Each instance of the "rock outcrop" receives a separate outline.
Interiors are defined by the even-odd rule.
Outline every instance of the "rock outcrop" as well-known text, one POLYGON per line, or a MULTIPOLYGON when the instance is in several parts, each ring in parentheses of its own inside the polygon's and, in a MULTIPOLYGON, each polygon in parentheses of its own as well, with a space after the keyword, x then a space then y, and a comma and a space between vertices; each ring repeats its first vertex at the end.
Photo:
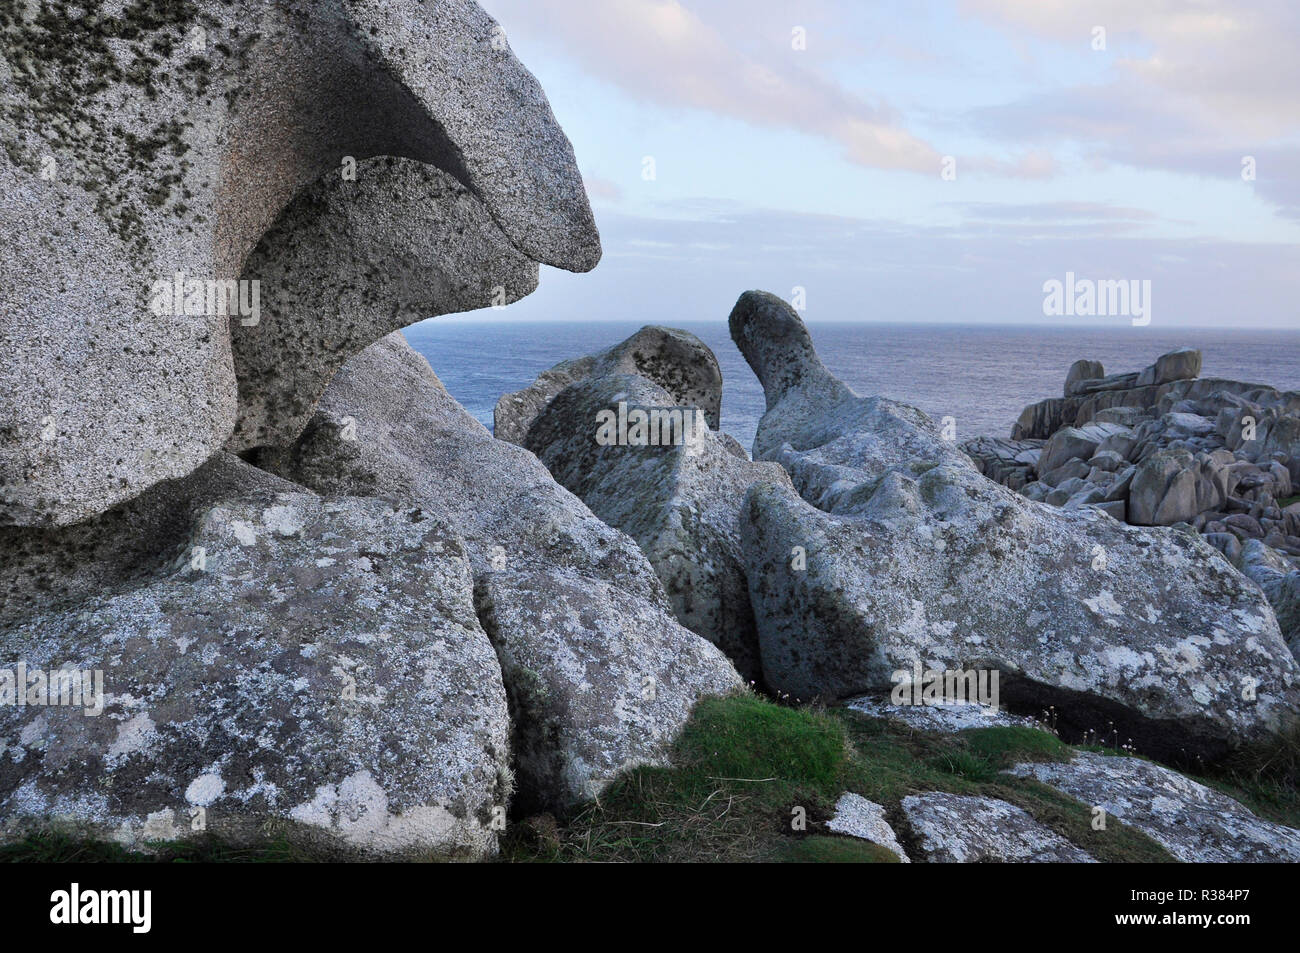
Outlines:
POLYGON ((0 823, 7 838, 53 822, 131 846, 210 833, 234 843, 256 842, 276 832, 340 854, 482 856, 496 851, 495 816, 504 816, 510 790, 507 704, 496 656, 475 615, 468 558, 450 526, 425 512, 376 500, 342 499, 331 502, 300 492, 218 504, 200 516, 189 545, 201 557, 132 589, 10 627, 5 644, 33 673, 64 668, 101 673, 102 712, 90 715, 87 705, 0 706, 0 823))
POLYGON ((854 793, 846 792, 837 801, 834 814, 826 823, 826 828, 831 831, 865 840, 883 847, 895 853, 903 864, 911 862, 885 816, 885 810, 883 806, 854 793))
POLYGON ((359 493, 405 499, 451 522, 464 540, 475 577, 478 609, 500 657, 516 720, 519 796, 529 806, 562 812, 600 791, 621 766, 667 762, 668 745, 699 698, 738 689, 741 679, 722 654, 675 621, 658 576, 634 541, 602 521, 558 483, 531 452, 493 437, 447 393, 427 363, 395 332, 351 359, 335 377, 301 439, 288 449, 260 454, 259 463, 278 474, 324 494, 359 493), (647 686, 657 686, 654 704, 638 701, 647 686))
POLYGON ((987 863, 1007 862, 1030 863, 1083 863, 1096 862, 1088 854, 1036 821, 1021 808, 999 799, 932 792, 903 798, 902 808, 925 861, 933 863, 987 863))
POLYGON ((613 373, 571 385, 558 395, 530 427, 527 444, 561 484, 581 498, 600 519, 630 535, 649 559, 665 589, 678 621, 722 649, 747 679, 762 682, 757 639, 742 556, 738 519, 747 488, 759 480, 791 486, 788 477, 776 463, 755 463, 731 453, 722 437, 697 420, 696 407, 677 405, 675 396, 644 377, 613 373), (635 419, 639 410, 651 421, 644 446, 618 442, 602 443, 597 438, 599 414, 635 419))
POLYGON ((400 333, 393 333, 350 359, 333 379, 302 437, 289 447, 261 451, 255 462, 270 472, 325 495, 361 495, 420 501, 450 521, 464 540, 477 580, 488 572, 562 569, 599 579, 616 580, 623 590, 665 610, 668 604, 654 571, 633 540, 600 520, 573 494, 561 487, 531 452, 496 439, 447 392, 426 360, 413 350, 400 333))
POLYGON ((1284 729, 1300 713, 1300 671, 1263 596, 1209 546, 1185 534, 1133 528, 1089 509, 1059 510, 1034 503, 984 477, 914 410, 855 396, 820 365, 796 313, 774 297, 747 293, 732 313, 732 332, 765 386, 769 410, 760 425, 754 452, 784 462, 803 498, 770 483, 751 487, 740 523, 764 672, 771 686, 800 698, 841 697, 889 688, 895 671, 910 671, 918 660, 929 670, 999 670, 1003 703, 1036 712, 1055 704, 1069 730, 1098 729, 1113 720, 1142 749, 1170 758, 1211 757, 1284 729))
POLYGON ((387 334, 426 317, 511 303, 535 290, 539 265, 516 250, 475 195, 448 173, 410 159, 380 157, 359 163, 353 180, 331 175, 313 184, 292 202, 262 239, 244 267, 245 278, 260 281, 266 319, 251 326, 232 324, 234 362, 239 390, 238 420, 228 446, 232 451, 291 443, 302 433, 331 378, 349 357, 387 334))
POLYGON ((1260 587, 1274 609, 1280 629, 1292 651, 1300 659, 1300 569, 1258 539, 1249 539, 1241 546, 1236 562, 1242 572, 1260 587))
POLYGON ((1179 860, 1186 862, 1300 862, 1300 831, 1258 818, 1239 802, 1161 766, 1141 759, 1077 752, 1070 763, 1019 764, 1008 773, 1023 777, 1030 777, 1068 794, 1091 808, 1102 808, 1107 814, 1150 836, 1179 860))
MULTIPOLYGON (((0 362, 0 524, 67 525, 95 516, 159 483, 195 471, 227 443, 238 417, 240 388, 231 345, 231 286, 237 324, 303 319, 304 315, 260 315, 245 266, 250 254, 284 209, 317 179, 340 176, 371 156, 396 155, 434 167, 464 186, 452 196, 443 178, 389 177, 399 206, 455 200, 446 223, 477 202, 518 254, 533 261, 585 271, 599 258, 599 242, 573 155, 535 80, 517 63, 497 25, 471 0, 426 3, 380 0, 268 3, 189 0, 165 5, 120 5, 84 10, 70 3, 16 7, 0 26, 0 231, 15 237, 0 260, 0 352, 24 358, 0 362)), ((351 257, 340 247, 334 255, 339 281, 376 279, 365 271, 418 265, 407 255, 394 262, 351 257)))
POLYGON ((498 652, 510 696, 521 810, 562 810, 597 797, 619 773, 640 765, 667 765, 673 742, 701 697, 726 695, 741 689, 741 678, 718 650, 662 613, 647 612, 645 604, 612 584, 559 572, 504 572, 487 575, 483 583, 482 620, 498 652))
POLYGON ((1278 391, 1268 386, 1217 379, 1200 379, 1201 352, 1184 348, 1164 355, 1140 373, 1105 376, 1099 362, 1077 361, 1067 373, 1064 399, 1050 399, 1025 409, 1010 442, 984 438, 964 446, 985 475, 1038 501, 1068 508, 1091 507, 1138 526, 1185 526, 1216 547, 1264 590, 1294 651, 1298 635, 1293 584, 1283 581, 1300 570, 1300 503, 1293 499, 1300 482, 1300 393, 1278 391), (1250 564, 1243 562, 1243 545, 1252 543, 1250 564))
POLYGON ((88 597, 106 595, 140 583, 162 568, 177 568, 191 561, 190 534, 195 520, 203 510, 223 500, 242 498, 251 494, 301 491, 300 487, 254 467, 228 453, 219 452, 187 477, 161 482, 140 496, 84 523, 59 528, 0 527, 0 631, 17 621, 57 610, 71 609, 88 597))
POLYGON ((713 352, 694 335, 681 330, 657 326, 646 326, 626 340, 595 354, 564 361, 545 372, 529 387, 517 392, 503 395, 497 402, 494 413, 494 435, 499 439, 523 446, 527 444, 528 431, 532 424, 558 394, 573 384, 614 374, 634 374, 658 385, 671 395, 673 405, 700 408, 710 429, 717 430, 720 424, 722 375, 713 352))

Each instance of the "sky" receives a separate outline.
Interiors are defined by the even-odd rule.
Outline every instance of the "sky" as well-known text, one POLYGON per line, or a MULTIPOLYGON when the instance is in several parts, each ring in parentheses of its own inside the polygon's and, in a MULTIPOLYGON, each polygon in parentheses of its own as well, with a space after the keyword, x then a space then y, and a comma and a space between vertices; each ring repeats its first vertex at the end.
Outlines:
POLYGON ((481 0, 522 62, 537 76, 573 145, 602 236, 604 259, 589 275, 571 275, 544 266, 540 290, 504 311, 473 314, 507 320, 722 320, 745 289, 762 287, 798 304, 807 320, 1134 325, 1132 315, 1045 315, 1045 282, 1068 280, 1150 282, 1149 326, 1300 327, 1300 2, 1284 0, 481 0))

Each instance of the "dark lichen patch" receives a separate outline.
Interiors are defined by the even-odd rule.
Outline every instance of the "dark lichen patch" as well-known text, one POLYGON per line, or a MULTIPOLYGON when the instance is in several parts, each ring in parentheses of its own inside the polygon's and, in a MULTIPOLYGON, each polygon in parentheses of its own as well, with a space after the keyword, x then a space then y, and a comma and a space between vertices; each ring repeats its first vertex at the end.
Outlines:
MULTIPOLYGON (((191 30, 219 31, 221 22, 203 15, 193 0, 133 0, 116 16, 105 15, 99 3, 44 0, 29 14, 21 0, 0 0, 0 53, 9 69, 11 82, 0 98, 0 127, 6 131, 2 147, 13 164, 38 171, 46 157, 56 158, 59 182, 80 186, 94 197, 95 211, 141 261, 152 246, 144 209, 162 210, 191 167, 185 135, 193 123, 180 115, 159 122, 149 119, 162 92, 170 92, 178 103, 201 99, 207 90, 221 45, 205 45, 205 53, 191 56, 177 69, 171 68, 191 30), (128 91, 124 101, 111 94, 124 88, 128 91), (143 192, 131 184, 138 181, 150 183, 143 192)), ((173 215, 183 216, 189 209, 173 206, 173 215)))

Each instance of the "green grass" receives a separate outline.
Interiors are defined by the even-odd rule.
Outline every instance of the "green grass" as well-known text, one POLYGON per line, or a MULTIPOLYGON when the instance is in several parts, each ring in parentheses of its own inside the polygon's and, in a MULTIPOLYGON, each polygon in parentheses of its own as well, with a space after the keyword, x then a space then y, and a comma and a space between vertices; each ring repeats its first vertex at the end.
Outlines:
POLYGON ((1279 502, 1279 507, 1284 508, 1296 503, 1300 503, 1300 493, 1280 501, 1279 502))
MULTIPOLYGON (((831 832, 824 827, 840 794, 848 790, 880 803, 906 847, 908 834, 900 806, 906 796, 934 791, 999 798, 1023 808, 1041 823, 1104 862, 1171 861, 1171 856, 1153 840, 1110 816, 1105 831, 1093 831, 1091 807, 1034 780, 1003 774, 1005 768, 1027 761, 1068 761, 1075 751, 1048 731, 1025 727, 978 728, 954 734, 919 731, 899 721, 872 718, 843 708, 787 707, 747 694, 702 702, 676 744, 671 767, 640 768, 624 774, 598 800, 559 820, 547 814, 513 820, 502 840, 502 861, 664 861, 893 862, 898 858, 883 848, 831 832)), ((235 848, 211 840, 190 844, 159 844, 151 858, 49 831, 0 849, 0 861, 290 862, 318 859, 282 839, 255 849, 235 848)), ((1300 758, 1299 732, 1268 745, 1251 749, 1199 780, 1241 801, 1262 817, 1300 827, 1300 805, 1295 780, 1300 758)), ((1115 757, 1122 752, 1092 747, 1115 757)))
POLYGON ((889 862, 893 852, 824 829, 840 794, 849 790, 882 804, 902 837, 901 800, 908 795, 932 791, 991 796, 1016 804, 1102 861, 1168 861, 1173 859, 1153 840, 1111 818, 1106 831, 1091 830, 1092 809, 1035 781, 1000 774, 1004 768, 1023 761, 1068 760, 1072 750, 1047 732, 1025 727, 977 729, 954 735, 916 731, 898 722, 874 719, 846 710, 783 707, 751 695, 703 702, 679 742, 672 768, 640 768, 623 777, 600 799, 562 824, 549 816, 515 825, 503 841, 503 859, 514 861, 684 861, 889 862), (807 813, 806 828, 794 830, 795 808, 807 813))
POLYGON ((1193 778, 1240 801, 1261 817, 1293 827, 1300 827, 1300 724, 1296 724, 1286 733, 1270 741, 1246 748, 1238 752, 1222 765, 1199 774, 1188 774, 1193 778))

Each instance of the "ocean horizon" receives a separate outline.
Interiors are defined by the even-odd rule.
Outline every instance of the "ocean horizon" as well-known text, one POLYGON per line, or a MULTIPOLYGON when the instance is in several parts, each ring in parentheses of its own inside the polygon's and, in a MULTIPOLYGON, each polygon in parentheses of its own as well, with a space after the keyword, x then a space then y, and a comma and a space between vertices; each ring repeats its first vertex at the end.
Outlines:
MULTIPOLYGON (((1024 405, 1060 395, 1069 365, 1082 358, 1102 361, 1107 374, 1140 370, 1162 354, 1180 347, 1200 348, 1204 362, 1201 376, 1248 381, 1287 390, 1300 390, 1300 330, 1249 329, 1028 326, 1022 325, 894 324, 839 321, 807 324, 826 367, 861 395, 880 395, 915 406, 937 420, 954 417, 959 442, 983 435, 1007 438, 1024 405)), ((491 430, 494 406, 501 395, 527 387, 543 372, 561 361, 590 354, 626 339, 645 323, 611 320, 524 322, 432 319, 410 326, 404 332, 411 345, 427 359, 452 396, 491 430)), ((722 428, 749 450, 766 404, 760 384, 731 340, 725 320, 662 322, 694 333, 714 351, 723 374, 722 428)))

